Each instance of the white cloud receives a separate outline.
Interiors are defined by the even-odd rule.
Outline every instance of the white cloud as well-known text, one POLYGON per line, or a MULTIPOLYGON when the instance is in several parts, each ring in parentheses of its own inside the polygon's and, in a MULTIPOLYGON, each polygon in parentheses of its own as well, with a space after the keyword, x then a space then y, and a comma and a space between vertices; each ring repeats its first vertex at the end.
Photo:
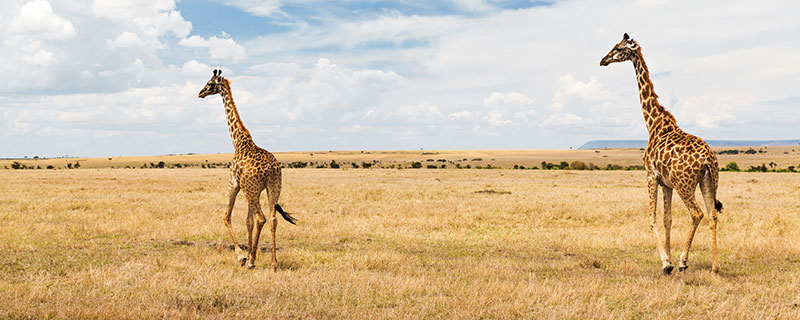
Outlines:
MULTIPOLYGON (((197 99, 196 95, 215 63, 224 64, 242 115, 258 141, 270 141, 265 147, 282 149, 399 148, 429 147, 540 148, 575 146, 589 139, 646 138, 633 71, 629 62, 600 68, 597 62, 626 31, 639 40, 653 76, 656 91, 684 129, 705 138, 794 138, 800 115, 792 111, 800 101, 795 85, 800 82, 800 65, 787 63, 800 55, 800 45, 795 40, 800 23, 792 13, 800 8, 793 2, 765 2, 755 6, 746 1, 706 2, 641 0, 607 3, 578 0, 558 1, 546 6, 503 11, 495 0, 451 0, 431 11, 426 4, 399 2, 403 10, 364 8, 352 14, 330 14, 359 5, 311 1, 295 2, 291 6, 309 9, 282 12, 281 1, 228 3, 278 26, 259 36, 222 14, 219 20, 232 25, 227 34, 192 33, 192 24, 184 19, 175 0, 90 1, 10 1, 0 13, 0 28, 7 35, 0 40, 0 73, 7 77, 0 85, 0 131, 6 152, 14 156, 40 145, 42 149, 73 148, 96 154, 140 140, 185 138, 170 147, 196 148, 189 138, 173 129, 179 128, 221 139, 221 151, 228 151, 229 144, 219 98, 197 99), (87 137, 110 139, 101 148, 89 143, 87 137), (205 124, 197 127, 182 127, 183 123, 205 124)), ((139 150, 152 150, 152 143, 141 142, 139 150)))
POLYGON ((107 40, 108 44, 114 47, 120 48, 137 47, 145 46, 145 42, 136 34, 131 32, 125 31, 113 40, 107 40))
POLYGON ((553 97, 553 101, 552 108, 559 110, 563 110, 572 107, 589 105, 597 111, 603 111, 596 109, 599 107, 608 106, 614 97, 613 93, 602 89, 600 83, 593 75, 586 83, 575 79, 572 75, 568 74, 558 78, 559 87, 553 97))
POLYGON ((194 35, 193 36, 179 40, 179 44, 189 47, 200 47, 209 48, 210 56, 215 59, 229 59, 236 62, 247 57, 247 55, 244 47, 233 40, 229 38, 219 38, 215 36, 211 36, 207 41, 200 36, 194 35))
POLYGON ((233 6, 251 14, 257 16, 265 17, 269 17, 274 15, 280 13, 281 1, 277 0, 226 0, 224 3, 229 6, 233 6))
POLYGON ((475 12, 479 12, 488 11, 494 9, 494 6, 491 5, 482 0, 451 0, 455 5, 467 11, 475 12))
POLYGON ((534 101, 525 94, 514 92, 503 93, 499 92, 492 92, 491 95, 483 100, 483 106, 491 109, 484 118, 492 126, 496 127, 513 124, 513 121, 508 118, 512 115, 519 120, 527 121, 532 117, 536 115, 536 110, 532 109, 534 101))
POLYGON ((174 34, 179 37, 184 37, 190 33, 192 27, 191 22, 185 21, 176 9, 175 0, 146 0, 114 1, 94 0, 91 6, 91 10, 97 17, 106 18, 114 21, 132 26, 136 26, 137 31, 144 35, 151 37, 156 37, 161 36, 169 32, 174 34))
POLYGON ((185 63, 184 63, 181 69, 182 74, 189 76, 197 77, 208 76, 211 72, 212 68, 208 65, 201 63, 196 60, 191 60, 185 63))
POLYGON ((66 40, 75 36, 76 34, 75 28, 71 22, 55 14, 49 2, 42 0, 28 2, 19 8, 19 13, 12 18, 8 24, 6 36, 25 36, 37 39, 56 40, 66 40))

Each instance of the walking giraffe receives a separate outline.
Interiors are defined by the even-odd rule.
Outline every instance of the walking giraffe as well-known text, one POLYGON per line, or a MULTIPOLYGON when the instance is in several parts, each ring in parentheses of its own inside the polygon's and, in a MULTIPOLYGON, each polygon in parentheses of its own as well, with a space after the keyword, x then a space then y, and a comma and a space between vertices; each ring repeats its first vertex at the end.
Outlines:
POLYGON ((204 98, 209 95, 219 94, 222 98, 227 118, 228 125, 235 151, 231 165, 229 197, 229 203, 224 222, 233 240, 238 263, 243 266, 247 263, 249 268, 254 268, 260 234, 266 219, 262 211, 259 200, 262 191, 266 189, 266 194, 271 215, 272 249, 272 268, 277 271, 276 240, 275 236, 277 223, 275 212, 279 212, 286 221, 295 224, 295 219, 285 212, 278 203, 281 190, 281 167, 275 157, 269 152, 259 147, 254 143, 250 134, 243 124, 237 110, 233 100, 229 81, 221 76, 221 70, 213 70, 213 76, 199 93, 198 98, 204 98), (248 231, 248 255, 245 256, 236 239, 231 224, 231 215, 237 195, 240 189, 244 191, 248 204, 248 213, 246 223, 248 231), (255 229, 253 224, 255 218, 255 229))
POLYGON ((689 229, 684 249, 680 256, 679 271, 687 269, 688 254, 696 230, 704 215, 695 198, 695 191, 699 183, 707 211, 711 214, 710 225, 712 236, 712 247, 713 257, 712 272, 718 272, 717 245, 717 236, 716 231, 718 214, 722 209, 722 203, 716 199, 719 170, 716 156, 708 145, 701 139, 685 132, 677 126, 675 118, 659 104, 639 45, 625 33, 621 41, 601 60, 600 65, 605 66, 611 63, 630 60, 633 64, 637 75, 640 99, 649 136, 648 144, 642 159, 647 172, 647 180, 650 199, 649 209, 650 225, 658 244, 663 272, 668 275, 672 272, 673 268, 670 256, 670 234, 672 223, 671 210, 672 192, 675 188, 692 216, 692 225, 689 229), (656 216, 658 185, 663 189, 665 240, 662 244, 656 223, 656 216))

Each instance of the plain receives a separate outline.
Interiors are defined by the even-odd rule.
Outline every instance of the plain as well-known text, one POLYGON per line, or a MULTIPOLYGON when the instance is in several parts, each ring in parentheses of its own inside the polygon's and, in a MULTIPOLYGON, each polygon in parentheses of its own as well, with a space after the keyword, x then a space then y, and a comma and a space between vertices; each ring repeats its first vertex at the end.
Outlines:
MULTIPOLYGON (((75 170, 3 170, 0 174, 0 318, 349 318, 692 318, 699 317, 748 318, 800 318, 800 175, 792 173, 722 173, 719 199, 726 205, 720 220, 720 274, 710 273, 709 232, 705 218, 697 233, 686 272, 662 276, 653 237, 647 223, 647 196, 643 171, 392 169, 285 169, 282 206, 300 220, 297 226, 278 222, 279 272, 268 269, 268 252, 261 252, 254 271, 238 268, 222 223, 228 174, 226 169, 83 169, 75 170)), ((678 197, 674 199, 673 257, 677 257, 690 219, 678 197)), ((244 238, 245 203, 240 198, 233 215, 234 230, 244 238)))

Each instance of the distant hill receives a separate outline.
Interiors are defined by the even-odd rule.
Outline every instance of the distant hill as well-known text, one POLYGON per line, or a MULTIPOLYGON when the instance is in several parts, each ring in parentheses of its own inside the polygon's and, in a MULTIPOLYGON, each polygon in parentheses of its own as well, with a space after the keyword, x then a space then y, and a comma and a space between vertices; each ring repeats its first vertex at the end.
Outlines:
MULTIPOLYGON (((786 140, 705 140, 712 147, 729 147, 760 146, 787 146, 800 145, 800 139, 790 139, 786 140)), ((593 140, 587 142, 578 148, 581 149, 603 149, 626 148, 644 148, 647 144, 647 140, 593 140)))

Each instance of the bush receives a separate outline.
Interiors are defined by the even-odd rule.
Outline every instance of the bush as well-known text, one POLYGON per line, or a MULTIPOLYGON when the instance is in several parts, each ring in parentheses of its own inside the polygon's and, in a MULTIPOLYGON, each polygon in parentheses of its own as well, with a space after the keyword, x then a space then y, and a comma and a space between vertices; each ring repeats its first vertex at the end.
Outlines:
POLYGON ((430 169, 435 169, 438 167, 435 165, 427 165, 427 168, 430 169))
POLYGON ((737 150, 723 150, 717 153, 720 154, 728 154, 735 155, 739 153, 739 151, 737 150))
POLYGON ((419 162, 412 162, 411 165, 412 168, 421 168, 422 166, 423 165, 419 162))
POLYGON ((352 164, 351 162, 351 166, 355 169, 359 168, 359 165, 357 163, 353 162, 352 164))
POLYGON ((363 162, 362 161, 361 167, 365 169, 371 168, 372 164, 373 163, 363 162))
POLYGON ((574 161, 570 164, 570 168, 574 170, 590 170, 590 169, 584 162, 580 161, 574 161))
POLYGON ((295 161, 288 164, 290 165, 287 165, 291 168, 305 168, 308 164, 307 162, 295 161))
POLYGON ((23 169, 26 167, 20 163, 16 161, 14 161, 11 166, 13 170, 14 169, 23 169))
POLYGON ((739 168, 737 163, 735 162, 730 162, 726 164, 726 166, 721 170, 724 171, 729 171, 736 172, 740 171, 740 168, 739 168))
POLYGON ((563 170, 569 168, 569 163, 565 161, 561 161, 558 167, 563 170))
POLYGON ((753 149, 751 148, 749 149, 743 153, 747 154, 754 154, 758 153, 753 149))
POLYGON ((329 166, 331 168, 340 168, 340 165, 334 160, 332 160, 329 166))
POLYGON ((53 165, 49 165, 45 168, 50 169, 54 169, 54 166, 53 165))
POLYGON ((746 171, 751 172, 767 172, 768 170, 765 164, 761 163, 763 164, 759 166, 752 166, 746 171))

